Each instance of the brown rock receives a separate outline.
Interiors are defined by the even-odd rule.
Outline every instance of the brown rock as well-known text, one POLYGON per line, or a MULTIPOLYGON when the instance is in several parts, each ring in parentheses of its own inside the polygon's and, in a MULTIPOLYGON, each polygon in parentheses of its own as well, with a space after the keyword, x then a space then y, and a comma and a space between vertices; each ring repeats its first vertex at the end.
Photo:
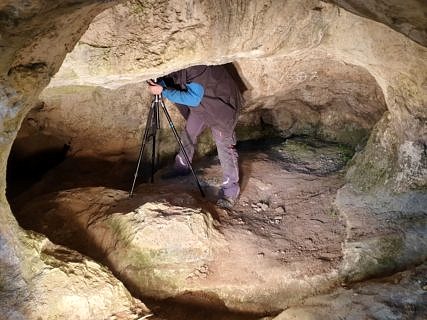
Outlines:
MULTIPOLYGON (((223 63, 236 60, 286 57, 295 61, 322 57, 367 70, 375 79, 383 93, 388 110, 377 124, 364 150, 355 159, 348 175, 349 183, 366 193, 360 198, 353 195, 353 199, 366 200, 366 221, 384 221, 378 217, 396 218, 392 214, 412 217, 413 212, 402 208, 409 203, 422 204, 427 182, 425 147, 427 134, 426 115, 427 96, 425 87, 427 70, 427 48, 384 25, 361 17, 320 1, 255 1, 218 3, 206 1, 162 1, 130 2, 105 12, 91 26, 93 31, 100 25, 101 34, 118 31, 113 43, 104 41, 104 37, 95 31, 82 39, 81 44, 65 63, 64 73, 58 76, 55 86, 70 85, 66 80, 71 78, 74 85, 97 85, 112 88, 139 81, 196 63, 223 63), (82 65, 76 62, 75 58, 85 55, 92 64, 82 65), (375 210, 379 207, 387 206, 391 198, 393 211, 375 210), (367 201, 371 197, 379 200, 367 201)), ((36 277, 45 265, 41 251, 34 250, 45 240, 36 240, 18 226, 10 210, 5 196, 6 182, 6 163, 14 138, 28 110, 36 104, 40 93, 63 63, 66 53, 70 52, 96 15, 116 3, 108 1, 39 1, 30 2, 3 1, 0 7, 1 50, 0 75, 0 208, 0 269, 2 293, 13 293, 4 309, 19 313, 26 300, 27 292, 36 293, 42 288, 46 294, 40 298, 50 302, 57 294, 55 289, 61 276, 47 282, 48 277, 36 277)), ((377 6, 377 2, 368 1, 362 6, 356 6, 354 1, 338 1, 344 7, 392 26, 421 43, 425 36, 425 4, 414 0, 402 7, 394 2, 377 6)), ((332 107, 319 117, 325 137, 332 136, 356 119, 337 116, 332 107)), ((85 296, 85 272, 74 278, 77 300, 85 296)), ((318 100, 309 94, 321 88, 321 81, 316 89, 296 91, 294 97, 304 96, 309 101, 325 103, 327 94, 318 100)), ((311 130, 318 117, 303 110, 309 121, 298 124, 298 130, 311 130)), ((287 128, 290 124, 288 112, 277 112, 272 119, 287 128)), ((276 105, 275 95, 262 101, 262 106, 276 105)), ((357 208, 346 211, 347 220, 357 213, 357 208)), ((61 311, 51 309, 52 317, 62 316, 61 311)), ((389 252, 390 246, 384 245, 379 255, 389 252)), ((39 316, 38 311, 26 316, 31 319, 39 316)), ((382 270, 374 267, 372 275, 378 275, 382 270)), ((381 108, 369 108, 374 116, 381 108)), ((366 121, 361 121, 356 128, 364 128, 366 121)), ((41 310, 42 303, 35 303, 35 310, 41 310)), ((351 105, 353 112, 358 101, 352 101, 351 105)), ((419 250, 414 260, 426 252, 419 250)), ((393 237, 395 244, 406 244, 393 237)), ((406 261, 398 260, 399 266, 405 266, 406 261)), ((303 106, 295 103, 292 107, 303 106)))

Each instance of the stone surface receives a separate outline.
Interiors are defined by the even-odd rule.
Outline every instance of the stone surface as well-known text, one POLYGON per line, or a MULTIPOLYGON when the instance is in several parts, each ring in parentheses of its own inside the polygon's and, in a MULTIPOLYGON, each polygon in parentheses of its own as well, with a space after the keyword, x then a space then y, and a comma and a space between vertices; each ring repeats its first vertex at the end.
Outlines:
POLYGON ((169 204, 166 200, 158 199, 148 203, 146 199, 129 200, 127 192, 98 188, 76 189, 42 197, 35 203, 35 207, 28 207, 19 213, 27 216, 32 209, 39 218, 37 225, 30 223, 31 227, 46 233, 57 242, 74 248, 108 264, 117 275, 141 294, 159 298, 169 297, 183 292, 185 281, 194 273, 202 269, 213 260, 213 254, 226 245, 223 236, 214 228, 212 218, 200 209, 188 207, 194 204, 194 199, 185 194, 176 195, 182 203, 181 206, 169 204), (85 234, 79 241, 75 240, 76 234, 85 234), (68 225, 66 232, 58 231, 68 225))
MULTIPOLYGON (((264 5, 262 1, 252 1, 239 6, 226 3, 214 7, 207 3, 155 4, 149 1, 141 5, 135 2, 116 7, 98 16, 73 53, 68 56, 61 71, 52 82, 51 87, 73 84, 97 85, 116 87, 131 81, 136 82, 192 64, 236 61, 249 91, 249 104, 252 108, 261 107, 274 108, 263 117, 265 121, 274 125, 286 135, 317 132, 321 137, 354 144, 366 135, 381 116, 384 110, 381 94, 364 70, 374 77, 385 97, 390 119, 386 127, 378 128, 376 142, 372 138, 365 151, 366 159, 359 157, 355 167, 370 174, 356 176, 366 180, 366 188, 384 187, 381 182, 371 178, 379 175, 382 169, 376 164, 367 163, 376 155, 388 154, 384 159, 389 175, 387 188, 399 192, 411 189, 412 179, 416 180, 419 189, 426 180, 424 158, 420 148, 404 149, 399 145, 424 145, 425 90, 423 86, 426 70, 426 49, 383 25, 358 17, 336 7, 317 1, 307 1, 303 3, 274 1, 264 5), (167 39, 168 46, 156 42, 151 44, 146 40, 154 34, 159 39, 167 39), (115 34, 121 34, 119 46, 113 42, 115 34), (98 37, 99 33, 105 31, 110 37, 98 37), (266 92, 275 92, 271 97, 263 97, 266 92), (80 63, 83 56, 89 63, 80 63), (327 85, 331 92, 323 90, 327 85), (235 12, 231 16, 224 12, 235 12), (353 41, 354 37, 363 41, 353 41)), ((421 5, 415 3, 401 16, 414 14, 421 5)), ((260 121, 258 116, 248 116, 249 122, 260 121)), ((362 186, 350 176, 348 177, 355 185, 362 186)), ((383 15, 389 17, 388 10, 384 9, 383 15)), ((387 6, 383 3, 376 11, 387 6)), ((367 7, 374 7, 368 2, 367 7)))
MULTIPOLYGON (((262 129, 262 123, 270 125, 279 134, 286 137, 293 135, 304 134, 355 146, 364 144, 374 124, 378 121, 385 110, 385 103, 380 89, 374 79, 365 70, 333 61, 329 58, 296 60, 284 57, 260 59, 239 59, 236 63, 246 84, 250 88, 245 94, 246 103, 238 125, 239 140, 245 140, 254 136, 259 137, 270 133, 262 129)), ((61 150, 65 144, 71 147, 68 151, 69 156, 108 158, 113 159, 122 158, 135 159, 151 102, 144 83, 126 85, 116 89, 88 86, 70 86, 48 87, 42 94, 40 98, 43 102, 29 112, 15 141, 13 152, 14 156, 23 159, 54 149, 61 150)), ((171 156, 177 149, 177 144, 171 132, 168 128, 166 119, 162 118, 161 149, 162 154, 171 156)), ((177 128, 182 128, 183 120, 176 108, 167 102, 169 111, 177 128)), ((199 148, 199 154, 203 154, 215 148, 211 139, 202 138, 199 148)), ((89 63, 85 56, 74 56, 73 65, 79 66, 89 63)))
MULTIPOLYGON (((30 111, 24 121, 19 134, 15 142, 13 152, 17 159, 23 159, 36 156, 48 151, 61 150, 65 144, 70 148, 66 151, 69 156, 99 158, 112 160, 123 159, 136 159, 147 119, 148 111, 151 105, 151 98, 147 93, 145 84, 140 83, 127 85, 116 89, 109 89, 101 87, 83 86, 57 87, 46 89, 39 98, 43 101, 30 111)), ((178 145, 162 112, 161 122, 162 126, 161 135, 162 141, 160 150, 162 154, 171 156, 177 149, 178 145)), ((176 127, 179 128, 183 126, 183 120, 176 108, 168 108, 176 127)))
MULTIPOLYGON (((78 254, 51 245, 43 237, 31 235, 20 228, 13 217, 5 197, 6 175, 2 173, 0 183, 0 236, 1 314, 8 319, 52 319, 56 318, 83 319, 90 317, 103 318, 120 311, 128 311, 135 301, 119 281, 103 268, 78 254), (53 308, 45 308, 49 304, 53 308)), ((40 92, 48 83, 52 74, 58 70, 67 51, 70 51, 93 17, 111 4, 88 1, 85 6, 76 1, 67 1, 59 4, 46 1, 35 2, 30 4, 5 1, 0 5, 1 16, 0 27, 2 33, 0 51, 1 56, 0 71, 0 171, 5 173, 7 158, 18 128, 28 110, 33 106, 40 92)))
MULTIPOLYGON (((162 38, 174 39, 178 36, 175 28, 181 28, 179 38, 193 39, 197 27, 197 33, 206 32, 205 26, 198 22, 208 13, 197 7, 192 8, 194 14, 186 21, 179 20, 183 10, 171 5, 157 7, 150 3, 129 2, 125 5, 115 7, 97 17, 74 50, 70 53, 48 89, 40 96, 44 103, 30 112, 15 143, 15 148, 22 156, 28 156, 33 149, 25 153, 25 145, 34 145, 33 140, 38 142, 39 152, 53 147, 48 137, 59 137, 56 147, 61 148, 64 143, 71 145, 70 155, 108 157, 112 158, 118 156, 134 158, 138 148, 141 128, 145 123, 145 118, 150 101, 143 84, 137 82, 149 77, 162 58, 175 59, 169 51, 185 47, 194 51, 202 44, 169 42, 168 47, 148 43, 148 36, 142 31, 160 22, 147 18, 154 13, 158 16, 167 13, 178 20, 177 24, 163 30, 162 38), (149 26, 134 23, 141 20, 146 21, 149 26), (116 87, 131 81, 138 84, 116 87), (45 146, 39 142, 42 138, 48 142, 45 146), (142 45, 149 45, 149 50, 142 45)), ((237 58, 235 63, 245 84, 250 89, 245 93, 247 111, 243 112, 240 127, 260 127, 261 122, 269 124, 286 137, 295 134, 312 134, 328 140, 354 145, 363 144, 373 125, 378 121, 385 109, 382 93, 374 78, 361 68, 346 65, 318 53, 297 58, 278 55, 264 59, 237 58)), ((176 150, 176 144, 170 132, 166 131, 162 145, 165 154, 169 154, 176 150)), ((172 106, 171 111, 177 128, 182 126, 182 119, 172 106)), ((248 138, 248 132, 242 128, 238 130, 240 139, 248 138)), ((201 149, 213 150, 213 143, 209 139, 201 149)), ((182 52, 175 53, 183 60, 182 52)), ((160 64, 169 67, 172 62, 160 64)))
POLYGON ((425 46, 427 45, 427 29, 425 19, 427 12, 427 6, 424 0, 407 0, 403 2, 399 0, 378 1, 374 0, 325 0, 325 2, 332 2, 345 9, 365 17, 370 18, 387 25, 425 46))
POLYGON ((340 142, 352 145, 363 144, 373 126, 380 118, 386 109, 381 90, 375 80, 367 71, 362 68, 341 63, 319 53, 315 53, 302 57, 275 56, 263 59, 239 59, 237 63, 243 77, 249 88, 246 94, 246 112, 254 112, 258 114, 264 123, 270 124, 285 137, 300 134, 316 136, 324 140, 340 142))
POLYGON ((307 299, 301 306, 292 306, 278 316, 273 320, 300 320, 323 319, 337 320, 340 319, 396 319, 394 320, 407 319, 419 320, 427 318, 426 297, 426 292, 425 283, 427 282, 426 273, 426 265, 424 264, 408 271, 398 273, 390 277, 355 285, 348 288, 340 288, 329 294, 307 299))
MULTIPOLYGON (((272 150, 241 151, 241 163, 246 174, 242 186, 242 202, 237 204, 232 212, 226 213, 213 206, 220 183, 218 179, 220 168, 216 161, 202 164, 203 170, 196 168, 203 182, 209 201, 202 201, 194 188, 192 178, 162 181, 157 178, 155 185, 141 184, 132 200, 127 198, 129 193, 109 188, 78 188, 49 193, 38 188, 32 189, 33 195, 17 200, 15 211, 22 226, 44 233, 55 242, 75 249, 105 263, 135 293, 160 298, 172 297, 180 301, 250 312, 268 312, 280 310, 286 301, 294 301, 312 293, 313 288, 322 291, 339 281, 337 271, 341 262, 341 248, 345 229, 337 214, 333 212, 332 205, 336 190, 344 183, 332 168, 322 177, 299 172, 295 165, 286 171, 286 160, 272 150), (300 201, 308 196, 309 202, 300 201)), ((69 166, 70 173, 76 186, 81 178, 86 179, 86 174, 69 166)), ((331 147, 317 150, 327 158, 333 159, 331 147)), ((66 177, 61 184, 70 188, 66 177)))
POLYGON ((344 253, 343 273, 347 274, 348 281, 357 281, 375 276, 394 273, 401 270, 406 266, 422 263, 427 257, 427 212, 426 208, 427 197, 425 193, 414 194, 410 193, 404 193, 390 197, 388 193, 376 194, 370 197, 347 186, 339 190, 335 202, 338 210, 345 216, 347 227, 347 234, 345 243, 343 247, 344 253))
POLYGON ((328 22, 316 10, 309 10, 319 2, 310 0, 300 4, 294 1, 274 1, 267 3, 260 1, 250 1, 239 4, 226 2, 212 3, 208 2, 156 1, 151 0, 146 2, 131 1, 108 10, 99 15, 82 38, 80 44, 66 59, 61 73, 57 74, 54 80, 55 85, 78 84, 96 84, 108 87, 116 87, 128 82, 136 82, 162 75, 191 64, 204 63, 222 63, 232 61, 242 57, 248 58, 272 55, 278 51, 290 51, 304 47, 319 44, 328 22), (86 56, 89 63, 79 64, 80 56, 86 56), (292 36, 287 33, 292 28, 296 28, 292 36))
POLYGON ((354 151, 350 147, 343 145, 328 143, 315 139, 304 138, 300 138, 288 139, 283 143, 273 147, 272 150, 277 153, 278 157, 284 160, 284 166, 287 170, 319 175, 326 175, 343 169, 347 163, 352 158, 354 151))
POLYGON ((10 283, 11 279, 6 278, 3 272, 1 278, 0 307, 2 319, 16 320, 21 319, 55 319, 59 318, 80 320, 93 319, 105 319, 117 313, 123 313, 129 315, 123 319, 129 319, 146 314, 149 310, 138 300, 132 297, 123 284, 114 277, 108 269, 80 254, 67 248, 52 244, 49 240, 37 234, 29 233, 24 240, 29 246, 25 253, 27 259, 31 259, 30 270, 25 270, 27 274, 26 282, 10 283))
MULTIPOLYGON (((399 217, 400 211, 371 211, 371 207, 388 204, 380 199, 391 199, 397 209, 408 199, 423 204, 427 180, 427 166, 425 149, 427 136, 426 113, 427 97, 426 93, 427 51, 425 47, 384 25, 355 15, 324 2, 312 0, 270 1, 254 0, 245 2, 163 1, 131 2, 140 13, 117 21, 119 36, 133 31, 133 38, 125 37, 124 43, 102 43, 103 37, 95 33, 93 38, 82 38, 83 49, 94 64, 90 70, 85 64, 75 70, 74 83, 117 87, 197 63, 223 63, 240 59, 261 59, 271 56, 286 56, 295 60, 326 55, 333 60, 366 69, 373 76, 383 92, 388 111, 377 124, 364 150, 357 155, 348 176, 349 183, 367 193, 361 196, 351 195, 352 199, 375 199, 366 203, 367 217, 374 217, 399 217), (134 23, 138 28, 129 28, 134 23)), ((59 68, 67 52, 71 50, 97 14, 116 3, 111 1, 79 1, 67 0, 55 2, 41 0, 32 2, 3 1, 0 7, 1 50, 0 77, 0 201, 0 273, 6 281, 7 290, 17 290, 15 303, 19 304, 28 288, 37 288, 44 280, 37 277, 37 266, 43 263, 40 254, 27 254, 36 241, 18 226, 9 208, 4 193, 6 186, 6 163, 14 138, 28 110, 36 104, 39 94, 59 68)), ((355 12, 368 16, 379 16, 378 20, 390 24, 415 39, 423 36, 419 21, 424 24, 425 4, 411 0, 415 6, 385 10, 391 4, 383 4, 363 12, 356 8, 355 12)), ((120 17, 129 13, 123 6, 103 12, 104 16, 120 17)), ((425 249, 416 247, 412 260, 425 256, 425 249)), ((344 209, 349 221, 358 213, 350 207, 344 209)), ((385 261, 387 265, 397 263, 403 268, 409 261, 385 261)), ((370 276, 382 274, 382 268, 374 268, 370 276)), ((354 1, 341 1, 345 7, 354 7, 354 1)), ((389 251, 387 246, 379 251, 380 257, 389 251)), ((55 292, 53 284, 46 287, 46 292, 55 292)), ((85 276, 76 277, 76 283, 84 282, 85 276)), ((115 26, 111 24, 100 29, 106 31, 115 26)), ((57 85, 66 83, 58 75, 57 85)), ((415 239, 406 239, 402 247, 411 242, 415 239)), ((368 1, 366 7, 375 2, 368 1)))
MULTIPOLYGON (((426 257, 426 217, 423 197, 409 194, 391 199, 385 194, 379 200, 377 195, 369 198, 346 187, 340 189, 334 204, 335 192, 343 184, 342 177, 336 176, 343 150, 338 146, 319 145, 314 154, 311 139, 306 146, 300 138, 281 144, 266 145, 264 151, 241 151, 242 172, 245 172, 241 199, 233 210, 225 215, 190 193, 192 179, 159 181, 154 185, 142 184, 132 200, 126 192, 103 188, 79 188, 45 194, 50 189, 35 188, 32 195, 18 201, 17 217, 23 226, 43 233, 56 242, 73 248, 107 264, 134 292, 155 297, 172 297, 180 301, 197 303, 243 311, 270 312, 298 303, 300 299, 312 294, 327 291, 332 287, 398 271, 409 265, 422 262, 426 257)), ((217 164, 202 163, 203 171, 198 170, 210 198, 214 189, 221 184, 217 180, 219 168, 217 164)), ((81 178, 86 179, 86 174, 69 166, 75 185, 81 178)), ((59 189, 72 187, 65 179, 59 189)))
MULTIPOLYGON (((354 163, 355 168, 360 168, 361 176, 367 179, 364 190, 380 189, 396 192, 404 192, 413 189, 423 190, 426 181, 425 160, 416 163, 410 158, 425 159, 420 152, 407 154, 400 146, 406 143, 425 144, 425 134, 426 128, 424 119, 425 115, 426 95, 422 84, 425 80, 424 71, 426 66, 425 59, 421 58, 426 54, 426 49, 409 41, 409 45, 413 45, 414 54, 406 56, 397 55, 389 46, 390 42, 399 41, 396 33, 388 33, 387 36, 383 33, 381 37, 389 39, 371 50, 366 47, 361 52, 367 49, 371 55, 356 53, 358 49, 346 39, 339 37, 333 40, 330 36, 326 42, 330 45, 335 45, 346 43, 348 49, 337 54, 349 57, 349 51, 354 54, 353 58, 364 64, 371 64, 370 71, 376 78, 384 92, 389 113, 385 113, 372 134, 364 150, 354 163), (388 171, 385 180, 378 180, 370 178, 381 175, 384 169, 388 171), (403 168, 400 164, 404 158, 406 165, 405 171, 418 174, 403 174, 403 168), (424 181, 414 188, 411 184, 415 181, 424 181), (382 158, 378 162, 373 159, 382 158), (392 64, 393 68, 385 67, 392 64)), ((357 30, 363 33, 367 31, 368 25, 360 29, 354 29, 349 26, 340 25, 335 24, 336 30, 343 31, 336 33, 342 35, 357 30)), ((372 28, 370 39, 380 38, 380 29, 372 28)), ((356 180, 350 177, 349 181, 360 188, 356 180)), ((353 37, 359 37, 362 33, 356 33, 353 37)))

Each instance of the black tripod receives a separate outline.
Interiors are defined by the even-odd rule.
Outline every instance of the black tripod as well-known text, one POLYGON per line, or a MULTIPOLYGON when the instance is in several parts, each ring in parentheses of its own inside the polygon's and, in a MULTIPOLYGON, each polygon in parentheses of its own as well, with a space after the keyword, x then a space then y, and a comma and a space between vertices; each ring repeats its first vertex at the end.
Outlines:
POLYGON ((156 153, 156 140, 157 132, 160 128, 160 112, 159 107, 161 107, 166 117, 170 127, 177 141, 194 178, 201 193, 202 197, 206 197, 202 189, 199 181, 194 171, 183 145, 170 116, 165 106, 161 95, 154 95, 149 112, 146 125, 140 150, 135 173, 131 189, 128 197, 132 197, 134 189, 145 147, 147 141, 151 136, 152 140, 151 179, 152 184, 154 181, 154 175, 156 167, 156 161, 158 157, 156 153))

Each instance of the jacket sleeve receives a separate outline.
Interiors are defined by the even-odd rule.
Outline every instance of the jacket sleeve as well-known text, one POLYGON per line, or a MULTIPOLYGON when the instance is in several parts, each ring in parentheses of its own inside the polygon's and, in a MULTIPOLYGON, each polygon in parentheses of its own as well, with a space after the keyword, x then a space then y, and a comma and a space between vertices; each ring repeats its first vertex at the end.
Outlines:
POLYGON ((165 88, 162 93, 164 97, 171 101, 171 102, 180 104, 185 105, 191 107, 197 107, 199 106, 204 94, 204 89, 202 85, 198 83, 194 82, 189 82, 191 83, 186 84, 187 90, 182 91, 168 88, 165 88))

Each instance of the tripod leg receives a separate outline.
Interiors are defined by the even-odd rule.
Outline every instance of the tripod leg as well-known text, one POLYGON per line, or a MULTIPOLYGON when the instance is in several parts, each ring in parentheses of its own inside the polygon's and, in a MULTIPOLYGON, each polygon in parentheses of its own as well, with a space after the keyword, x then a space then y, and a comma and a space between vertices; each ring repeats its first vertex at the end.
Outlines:
POLYGON ((163 112, 164 112, 167 119, 170 127, 178 143, 188 165, 196 182, 202 197, 206 197, 205 196, 204 192, 196 175, 190 161, 183 145, 181 139, 178 134, 170 116, 162 100, 160 100, 160 102, 163 112))
POLYGON ((152 135, 152 147, 151 172, 151 183, 155 182, 154 181, 154 175, 156 171, 156 139, 158 127, 158 116, 159 110, 158 103, 156 100, 154 103, 153 117, 152 130, 153 130, 152 135))
POLYGON ((143 154, 145 147, 149 134, 150 129, 152 125, 153 119, 152 119, 155 102, 153 101, 151 106, 150 109, 148 116, 144 133, 142 143, 140 148, 139 155, 136 168, 132 185, 129 195, 129 197, 132 197, 136 181, 136 180, 138 176, 139 169, 143 154))
POLYGON ((159 135, 155 137, 157 137, 159 142, 157 143, 156 148, 155 158, 155 162, 153 166, 154 169, 155 167, 154 174, 159 166, 160 157, 159 150, 160 136, 159 138, 161 126, 160 123, 160 111, 159 107, 160 103, 159 102, 161 98, 160 95, 159 95, 156 100, 157 104, 156 105, 156 115, 155 119, 156 123, 155 122, 156 128, 156 133, 159 133, 159 135))

